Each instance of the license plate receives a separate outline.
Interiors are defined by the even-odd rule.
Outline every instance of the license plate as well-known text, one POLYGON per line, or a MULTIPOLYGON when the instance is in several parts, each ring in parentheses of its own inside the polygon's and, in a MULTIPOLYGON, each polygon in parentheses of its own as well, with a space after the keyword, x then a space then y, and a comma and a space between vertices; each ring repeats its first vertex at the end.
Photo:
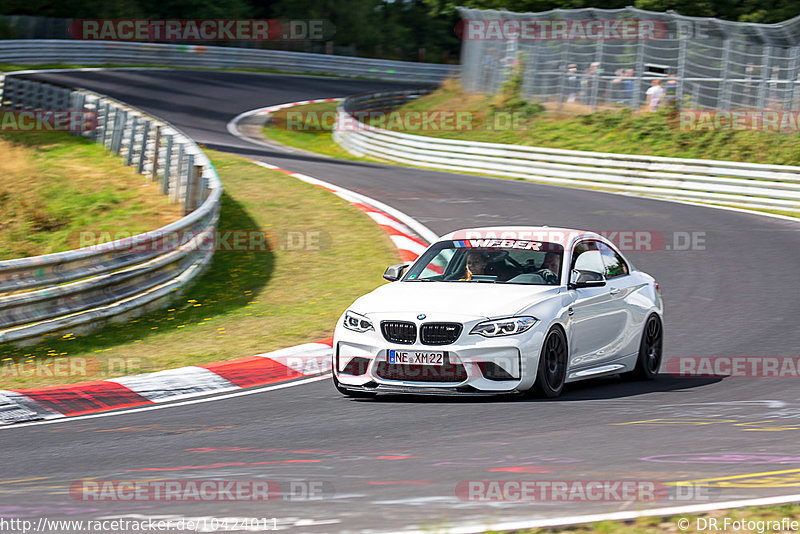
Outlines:
POLYGON ((414 351, 392 350, 387 350, 387 362, 391 364, 429 365, 444 365, 445 361, 445 352, 441 351, 414 351))

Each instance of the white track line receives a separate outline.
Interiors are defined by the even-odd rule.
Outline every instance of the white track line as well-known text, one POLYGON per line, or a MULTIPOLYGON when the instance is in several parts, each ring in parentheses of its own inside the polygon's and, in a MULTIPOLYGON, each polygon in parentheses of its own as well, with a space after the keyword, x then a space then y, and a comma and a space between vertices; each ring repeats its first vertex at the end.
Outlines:
MULTIPOLYGON (((487 531, 512 531, 548 527, 573 525, 603 521, 624 521, 644 517, 681 515, 744 507, 774 505, 800 501, 800 494, 738 500, 717 503, 697 504, 636 511, 627 511, 556 517, 543 519, 514 521, 495 523, 489 521, 481 523, 475 522, 454 527, 445 527, 440 530, 449 534, 472 534, 483 533, 487 531)), ((403 534, 430 534, 430 529, 402 531, 403 534)))

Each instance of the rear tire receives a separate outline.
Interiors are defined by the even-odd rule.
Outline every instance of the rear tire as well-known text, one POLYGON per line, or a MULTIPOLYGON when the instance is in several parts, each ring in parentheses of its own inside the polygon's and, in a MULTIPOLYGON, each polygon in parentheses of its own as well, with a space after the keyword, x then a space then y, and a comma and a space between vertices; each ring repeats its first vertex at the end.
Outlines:
POLYGON ((632 379, 637 380, 653 380, 658 373, 662 360, 663 338, 663 326, 658 315, 653 314, 648 317, 643 332, 639 352, 635 369, 627 375, 632 379))
POLYGON ((355 398, 371 398, 376 397, 377 393, 357 391, 352 391, 347 389, 342 386, 334 374, 332 377, 334 386, 339 393, 346 397, 355 398))
POLYGON ((566 338, 563 329, 554 326, 548 333, 545 338, 539 360, 537 375, 534 390, 541 395, 547 398, 554 398, 560 395, 563 390, 566 377, 568 350, 566 338))

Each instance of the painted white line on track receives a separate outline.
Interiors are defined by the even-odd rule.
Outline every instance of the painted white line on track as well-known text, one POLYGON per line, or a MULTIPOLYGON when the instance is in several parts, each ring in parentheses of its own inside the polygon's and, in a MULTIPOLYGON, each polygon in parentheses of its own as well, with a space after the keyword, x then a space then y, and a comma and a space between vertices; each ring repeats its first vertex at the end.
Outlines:
MULTIPOLYGON (((620 521, 631 520, 643 517, 666 516, 701 513, 711 511, 745 507, 774 505, 800 501, 800 494, 738 500, 715 503, 696 504, 635 511, 626 511, 567 516, 529 520, 523 520, 503 522, 477 522, 451 527, 445 527, 436 530, 449 534, 476 534, 491 531, 512 531, 548 527, 566 526, 604 521, 620 521)), ((400 532, 404 534, 429 534, 431 529, 417 530, 390 531, 395 533, 400 532)))
POLYGON ((179 407, 222 400, 283 389, 296 386, 305 385, 313 382, 330 379, 332 375, 326 374, 317 377, 313 377, 291 382, 243 390, 231 393, 206 398, 189 400, 164 404, 147 405, 135 408, 68 417, 42 421, 37 421, 0 426, 0 431, 17 429, 24 427, 75 421, 114 416, 124 415, 167 408, 179 407))

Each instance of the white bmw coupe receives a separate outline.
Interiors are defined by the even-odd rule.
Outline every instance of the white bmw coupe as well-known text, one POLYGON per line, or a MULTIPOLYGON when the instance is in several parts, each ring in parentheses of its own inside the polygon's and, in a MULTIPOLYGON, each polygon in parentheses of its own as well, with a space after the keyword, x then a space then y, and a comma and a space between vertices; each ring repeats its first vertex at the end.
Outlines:
POLYGON ((663 334, 663 307, 659 287, 653 277, 635 268, 610 241, 593 232, 545 227, 500 227, 461 230, 447 235, 431 245, 414 263, 388 267, 383 277, 391 282, 357 299, 338 320, 333 339, 333 381, 343 395, 361 397, 387 393, 444 394, 487 394, 536 392, 546 397, 557 397, 567 382, 621 373, 641 379, 653 379, 661 365, 663 334))

